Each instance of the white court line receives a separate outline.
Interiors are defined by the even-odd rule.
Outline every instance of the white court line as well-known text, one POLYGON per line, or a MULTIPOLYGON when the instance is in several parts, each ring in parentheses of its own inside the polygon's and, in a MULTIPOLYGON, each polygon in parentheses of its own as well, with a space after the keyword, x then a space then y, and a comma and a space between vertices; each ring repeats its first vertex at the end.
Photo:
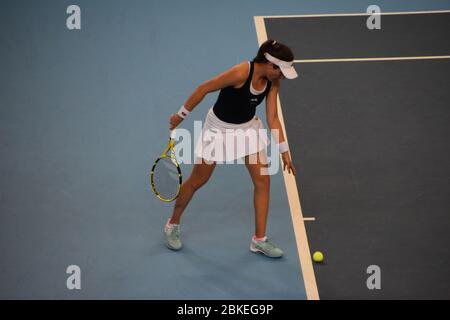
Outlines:
POLYGON ((450 55, 446 55, 444 56, 426 56, 404 57, 391 57, 369 58, 348 58, 326 59, 312 59, 298 60, 294 60, 294 63, 313 63, 334 62, 351 62, 366 61, 364 62, 373 61, 390 61, 413 60, 421 60, 444 59, 450 59, 450 55))
POLYGON ((303 221, 316 221, 316 218, 314 217, 305 217, 304 216, 303 221))
MULTIPOLYGON (((351 13, 329 14, 315 14, 293 15, 284 15, 262 16, 258 16, 254 18, 290 18, 313 17, 330 17, 353 16, 368 16, 372 14, 366 13, 351 13)), ((431 14, 446 13, 450 13, 450 10, 437 10, 435 11, 427 11, 405 12, 380 12, 379 15, 402 15, 423 14, 431 14)))
MULTIPOLYGON (((414 60, 422 60, 445 59, 450 59, 450 55, 445 55, 441 56, 422 56, 400 57, 385 57, 363 58, 347 58, 325 59, 314 59, 294 60, 295 63, 313 63, 336 62, 354 62, 363 61, 367 62, 372 61, 391 61, 414 60)), ((264 25, 263 19, 267 18, 291 18, 314 17, 330 17, 337 16, 341 17, 352 16, 368 16, 371 14, 365 13, 343 13, 341 14, 311 14, 299 15, 257 16, 255 18, 255 22, 258 18, 262 20, 262 24, 264 25)), ((427 11, 405 12, 380 12, 379 15, 401 15, 424 14, 431 14, 446 13, 450 13, 450 10, 438 10, 436 11, 427 11)))
MULTIPOLYGON (((300 263, 302 273, 305 286, 306 295, 308 300, 319 300, 319 296, 315 276, 304 222, 299 197, 296 181, 294 176, 283 170, 283 175, 286 188, 291 215, 300 263)), ((254 17, 255 26, 259 45, 260 45, 267 40, 267 35, 263 17, 254 17)), ((277 110, 278 114, 286 141, 288 141, 279 96, 277 98, 277 110)))

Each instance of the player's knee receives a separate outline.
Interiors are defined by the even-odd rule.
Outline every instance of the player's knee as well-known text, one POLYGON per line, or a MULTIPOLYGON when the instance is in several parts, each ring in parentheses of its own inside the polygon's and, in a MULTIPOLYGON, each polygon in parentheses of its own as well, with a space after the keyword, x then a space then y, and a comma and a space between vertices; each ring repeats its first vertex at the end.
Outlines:
POLYGON ((209 179, 210 178, 202 178, 198 179, 193 179, 190 183, 191 186, 195 191, 201 188, 209 179))
POLYGON ((260 175, 254 180, 254 184, 255 188, 269 188, 270 186, 270 176, 268 175, 260 175))

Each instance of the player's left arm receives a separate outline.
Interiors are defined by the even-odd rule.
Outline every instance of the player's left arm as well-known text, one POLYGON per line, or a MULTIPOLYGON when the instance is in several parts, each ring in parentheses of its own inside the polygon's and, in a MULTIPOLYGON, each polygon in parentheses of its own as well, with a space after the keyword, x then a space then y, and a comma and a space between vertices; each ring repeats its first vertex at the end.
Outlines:
POLYGON ((279 90, 279 80, 272 81, 272 85, 266 97, 266 116, 268 125, 272 132, 278 132, 278 138, 275 133, 274 138, 277 143, 281 143, 285 141, 285 139, 282 128, 281 123, 278 116, 277 107, 277 98, 279 90))
MULTIPOLYGON (((268 125, 275 140, 279 144, 285 142, 285 138, 281 124, 278 116, 277 107, 277 98, 279 90, 279 80, 273 81, 270 90, 266 97, 266 116, 268 125)), ((287 169, 289 173, 296 175, 296 171, 293 165, 288 151, 281 154, 283 162, 283 169, 286 170, 287 169)))

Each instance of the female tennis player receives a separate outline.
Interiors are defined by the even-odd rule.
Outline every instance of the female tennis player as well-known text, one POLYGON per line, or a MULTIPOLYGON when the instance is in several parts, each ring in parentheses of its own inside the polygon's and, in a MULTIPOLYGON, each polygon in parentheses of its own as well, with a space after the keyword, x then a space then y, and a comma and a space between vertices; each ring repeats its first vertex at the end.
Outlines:
POLYGON ((295 172, 277 113, 277 97, 281 78, 293 79, 298 76, 293 66, 294 57, 290 48, 273 40, 268 40, 261 45, 253 61, 244 61, 201 85, 195 90, 178 112, 171 115, 169 129, 175 129, 203 99, 208 93, 221 90, 215 104, 208 112, 195 152, 197 159, 190 176, 182 185, 181 190, 174 207, 172 215, 165 226, 166 245, 174 251, 182 248, 180 237, 180 219, 185 209, 196 191, 208 181, 217 163, 243 158, 254 185, 255 233, 251 241, 250 248, 251 252, 259 252, 269 257, 278 258, 283 255, 283 251, 266 237, 266 226, 268 214, 270 187, 270 179, 267 168, 267 160, 265 152, 268 142, 261 120, 255 116, 256 108, 266 97, 266 116, 268 125, 271 130, 277 130, 278 134, 273 135, 283 159, 283 169, 295 175, 295 172))

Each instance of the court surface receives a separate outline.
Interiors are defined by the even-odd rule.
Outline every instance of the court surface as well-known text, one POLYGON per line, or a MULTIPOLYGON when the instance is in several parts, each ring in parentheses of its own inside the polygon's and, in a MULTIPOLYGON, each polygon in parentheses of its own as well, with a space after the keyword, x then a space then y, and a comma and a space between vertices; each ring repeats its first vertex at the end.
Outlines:
MULTIPOLYGON (((244 166, 218 166, 209 183, 198 192, 184 215, 182 229, 184 250, 172 253, 164 246, 162 230, 172 208, 151 195, 148 176, 150 167, 167 142, 167 117, 179 108, 196 86, 235 64, 255 56, 260 39, 254 17, 282 15, 365 12, 371 1, 282 2, 261 0, 213 2, 205 0, 183 1, 79 1, 83 29, 71 32, 66 27, 68 1, 3 1, 0 19, 0 299, 296 299, 406 297, 448 297, 448 284, 442 272, 450 260, 444 246, 448 241, 448 201, 448 152, 447 105, 448 59, 407 61, 299 63, 300 78, 293 82, 283 81, 280 97, 289 141, 299 175, 296 180, 287 181, 280 171, 272 177, 268 235, 286 251, 282 260, 272 260, 250 253, 248 247, 253 231, 252 183, 244 166), (378 263, 382 271, 382 291, 367 291, 365 266, 378 263), (66 268, 72 264, 81 268, 81 290, 68 290, 66 268), (324 250, 326 264, 313 266, 309 251, 324 250), (316 221, 303 221, 314 216, 316 221)), ((360 57, 370 57, 367 45, 341 34, 330 48, 317 40, 329 19, 315 19, 307 32, 298 33, 293 27, 271 19, 263 21, 269 35, 291 43, 299 60, 356 57, 348 54, 357 52, 360 57)), ((381 38, 375 55, 449 55, 447 35, 434 19, 425 22, 440 40, 421 46, 395 48, 396 38, 387 45, 381 38)), ((378 1, 384 12, 450 9, 449 1, 378 1)), ((181 127, 193 130, 195 120, 202 121, 217 95, 209 95, 181 127)), ((344 18, 351 37, 357 37, 361 28, 344 18)), ((414 33, 409 40, 428 39, 429 34, 414 33)), ((181 164, 186 179, 192 165, 181 164)), ((265 119, 263 104, 257 114, 265 119)))

